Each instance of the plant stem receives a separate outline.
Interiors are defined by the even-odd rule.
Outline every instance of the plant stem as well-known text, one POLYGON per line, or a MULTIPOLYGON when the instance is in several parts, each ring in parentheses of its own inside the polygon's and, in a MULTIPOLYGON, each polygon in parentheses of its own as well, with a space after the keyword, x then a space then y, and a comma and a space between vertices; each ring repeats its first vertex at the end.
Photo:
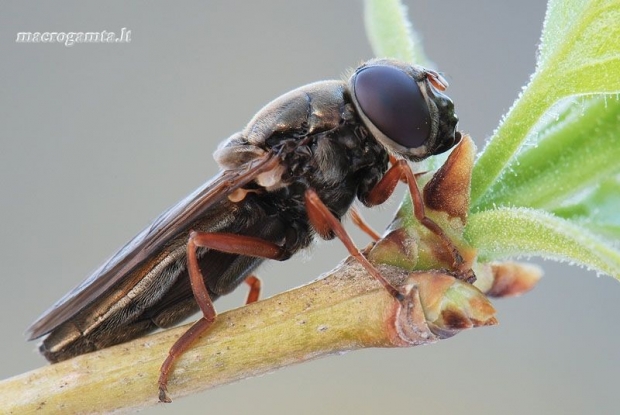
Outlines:
MULTIPOLYGON (((470 286, 440 272, 420 272, 410 274, 396 268, 380 267, 381 273, 404 292, 405 300, 401 303, 396 301, 354 261, 349 261, 326 277, 310 284, 256 303, 219 315, 211 330, 177 361, 167 389, 173 399, 206 389, 273 371, 278 368, 336 353, 368 347, 399 347, 431 343, 466 328, 495 324, 494 311, 482 293, 470 286), (443 310, 449 311, 451 319, 460 325, 456 328, 442 322, 443 310), (438 329, 439 335, 430 330, 429 324, 438 329), (427 321, 426 312, 433 314, 431 321, 427 321)), ((0 404, 0 414, 40 413, 95 413, 136 409, 157 404, 159 368, 171 345, 189 326, 183 326, 36 370, 0 382, 0 395, 5 397, 0 404)))

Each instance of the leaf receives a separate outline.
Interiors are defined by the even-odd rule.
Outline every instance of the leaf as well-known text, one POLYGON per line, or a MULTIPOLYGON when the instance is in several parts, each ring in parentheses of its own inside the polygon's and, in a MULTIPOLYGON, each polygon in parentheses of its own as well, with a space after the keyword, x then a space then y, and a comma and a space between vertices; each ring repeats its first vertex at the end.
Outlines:
POLYGON ((564 201, 620 171, 620 99, 603 97, 589 98, 582 97, 575 100, 560 113, 557 120, 546 125, 544 130, 539 133, 539 140, 530 148, 521 152, 509 166, 506 172, 486 193, 472 210, 482 210, 498 206, 519 206, 539 208, 550 210, 560 207, 564 201))
POLYGON ((544 26, 539 55, 537 72, 547 67, 558 67, 553 72, 564 74, 561 82, 557 82, 553 88, 562 91, 562 95, 615 92, 620 88, 620 79, 617 75, 620 71, 620 0, 550 0, 544 26))
POLYGON ((492 185, 506 170, 507 166, 527 138, 528 134, 543 115, 554 103, 567 96, 601 93, 618 93, 620 89, 620 26, 620 0, 592 0, 588 1, 572 0, 551 0, 545 20, 537 68, 529 83, 507 114, 479 158, 475 168, 472 186, 472 203, 476 205, 492 185))
POLYGON ((620 279, 620 252, 613 248, 581 226, 543 211, 524 208, 499 208, 470 215, 465 232, 465 239, 478 249, 479 261, 486 262, 514 257, 538 255, 545 258, 576 263, 620 279))
POLYGON ((366 32, 376 57, 394 58, 403 61, 427 66, 429 62, 424 52, 419 39, 407 17, 407 8, 397 0, 365 0, 365 12, 364 12, 366 32))
POLYGON ((572 204, 558 208, 554 212, 556 215, 580 224, 595 233, 607 237, 616 242, 620 241, 620 217, 619 213, 620 201, 620 176, 615 176, 603 182, 598 186, 589 192, 585 193, 579 200, 572 204))

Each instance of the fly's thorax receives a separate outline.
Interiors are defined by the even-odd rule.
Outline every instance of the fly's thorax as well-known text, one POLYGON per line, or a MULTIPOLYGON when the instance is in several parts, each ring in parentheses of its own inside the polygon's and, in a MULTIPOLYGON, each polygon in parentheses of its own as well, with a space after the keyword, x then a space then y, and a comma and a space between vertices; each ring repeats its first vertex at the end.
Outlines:
POLYGON ((344 92, 346 88, 346 83, 342 81, 328 80, 313 83, 300 87, 282 95, 265 106, 253 117, 242 132, 248 143, 259 147, 272 146, 274 138, 282 137, 286 138, 303 137, 337 127, 342 121, 342 108, 344 104, 344 92))
POLYGON ((302 197, 305 191, 311 187, 336 216, 340 217, 346 213, 356 197, 365 193, 379 181, 388 168, 388 152, 352 115, 351 121, 343 124, 336 129, 315 134, 302 144, 298 143, 284 152, 283 163, 286 166, 283 181, 289 183, 287 190, 290 197, 297 198, 302 197))
MULTIPOLYGON (((242 169, 254 161, 263 157, 269 152, 277 154, 281 161, 281 165, 269 171, 260 174, 254 182, 268 191, 278 190, 310 172, 316 169, 316 163, 312 161, 308 142, 326 132, 334 131, 350 120, 353 107, 349 102, 345 102, 346 82, 333 80, 318 82, 303 86, 285 94, 266 105, 255 115, 242 132, 235 134, 221 144, 214 154, 214 158, 223 169, 233 170, 242 169)), ((321 160, 328 153, 322 153, 321 160)), ((332 181, 339 179, 332 176, 332 181)))

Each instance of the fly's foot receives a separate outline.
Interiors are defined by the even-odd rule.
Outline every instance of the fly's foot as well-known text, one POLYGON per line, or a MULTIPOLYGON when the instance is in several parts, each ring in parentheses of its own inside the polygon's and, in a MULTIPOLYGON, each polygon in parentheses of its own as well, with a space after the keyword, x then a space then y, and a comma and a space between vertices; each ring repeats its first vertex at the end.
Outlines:
POLYGON ((167 386, 164 384, 160 383, 159 388, 159 402, 166 403, 171 403, 172 401, 167 392, 167 386))
POLYGON ((475 274, 473 270, 471 268, 464 271, 462 271, 458 273, 457 278, 461 280, 470 284, 473 284, 477 279, 475 274))

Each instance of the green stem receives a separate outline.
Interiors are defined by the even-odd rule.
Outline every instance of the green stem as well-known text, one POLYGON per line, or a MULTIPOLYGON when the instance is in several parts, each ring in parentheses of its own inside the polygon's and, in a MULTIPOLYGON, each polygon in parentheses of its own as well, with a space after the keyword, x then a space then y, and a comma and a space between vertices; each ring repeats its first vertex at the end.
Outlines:
MULTIPOLYGON (((326 277, 307 285, 220 315, 208 332, 196 341, 176 362, 167 388, 173 399, 220 385, 271 372, 281 367, 292 365, 330 354, 370 347, 406 347, 431 343, 468 328, 496 324, 493 308, 483 294, 475 288, 441 272, 409 273, 395 268, 380 267, 381 274, 399 288, 404 296, 401 302, 397 301, 355 261, 348 261, 326 277), (452 316, 452 320, 443 320, 444 315, 452 316), (431 327, 441 333, 435 335, 431 327)), ((160 367, 171 346, 189 327, 182 326, 41 368, 0 382, 0 414, 60 413, 65 414, 104 413, 141 408, 158 404, 157 381, 160 367)))

